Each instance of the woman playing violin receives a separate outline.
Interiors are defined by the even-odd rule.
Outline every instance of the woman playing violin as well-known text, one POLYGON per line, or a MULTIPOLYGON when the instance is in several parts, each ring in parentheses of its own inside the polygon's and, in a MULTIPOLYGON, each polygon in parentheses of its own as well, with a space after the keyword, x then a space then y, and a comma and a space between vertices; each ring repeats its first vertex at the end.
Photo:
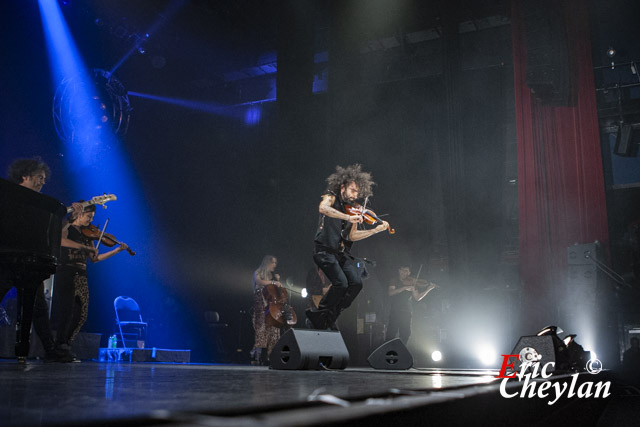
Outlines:
POLYGON ((436 288, 435 284, 423 280, 410 277, 411 272, 409 266, 401 266, 398 271, 398 277, 391 281, 388 290, 390 310, 387 332, 387 339, 393 339, 398 335, 405 345, 408 343, 411 333, 412 311, 412 300, 420 301, 432 290, 436 288))
POLYGON ((335 323, 341 311, 349 307, 362 288, 361 274, 357 267, 357 262, 349 253, 353 242, 361 240, 388 229, 390 224, 382 220, 375 228, 359 230, 356 225, 363 223, 363 215, 351 215, 346 212, 346 204, 353 204, 357 199, 369 197, 372 193, 373 180, 370 173, 361 170, 361 165, 355 164, 344 168, 337 165, 336 172, 327 178, 328 187, 319 205, 319 223, 315 238, 315 246, 314 261, 333 285, 321 300, 317 310, 307 309, 306 314, 315 329, 337 329, 335 323))
POLYGON ((274 272, 277 265, 277 257, 270 255, 266 255, 263 259, 260 265, 253 275, 254 299, 254 308, 253 321, 255 337, 254 346, 251 353, 252 364, 268 365, 268 356, 276 343, 280 337, 280 328, 271 325, 266 321, 266 317, 268 309, 268 304, 264 296, 263 290, 266 286, 271 285, 281 288, 280 276, 274 272))
POLYGON ((85 322, 88 314, 89 292, 86 269, 87 258, 93 262, 99 262, 109 258, 127 249, 127 245, 122 242, 118 248, 101 254, 92 244, 91 240, 82 233, 82 228, 90 225, 94 217, 96 209, 96 205, 89 205, 79 214, 73 213, 69 223, 64 226, 62 231, 60 264, 56 271, 55 279, 54 308, 58 322, 56 345, 59 352, 71 355, 71 344, 85 322))

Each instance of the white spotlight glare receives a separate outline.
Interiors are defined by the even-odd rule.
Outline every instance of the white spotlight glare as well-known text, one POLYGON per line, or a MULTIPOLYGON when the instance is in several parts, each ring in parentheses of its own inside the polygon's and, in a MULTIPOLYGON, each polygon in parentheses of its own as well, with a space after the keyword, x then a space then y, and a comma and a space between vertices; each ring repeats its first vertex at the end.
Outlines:
POLYGON ((496 351, 491 347, 487 345, 483 345, 485 346, 481 346, 477 352, 477 356, 483 364, 487 366, 495 363, 497 358, 496 351))
POLYGON ((301 293, 302 298, 306 298, 308 295, 306 288, 302 288, 301 293))
POLYGON ((442 358, 442 354, 441 352, 436 350, 431 353, 431 357, 433 361, 437 362, 441 360, 442 358))

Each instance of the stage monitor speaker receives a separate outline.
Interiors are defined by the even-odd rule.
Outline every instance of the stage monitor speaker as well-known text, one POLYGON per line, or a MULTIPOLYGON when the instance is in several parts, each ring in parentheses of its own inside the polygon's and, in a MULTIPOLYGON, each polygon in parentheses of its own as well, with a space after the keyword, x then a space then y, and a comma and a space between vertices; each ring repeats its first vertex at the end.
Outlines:
POLYGON ((370 354, 367 360, 371 367, 375 369, 400 370, 405 370, 411 368, 413 365, 413 357, 400 338, 396 338, 383 344, 370 354))
POLYGON ((323 367, 331 369, 343 369, 347 367, 349 360, 349 354, 340 332, 296 329, 290 329, 281 336, 270 354, 270 365, 272 369, 293 370, 314 370, 323 367))
POLYGON ((567 257, 569 266, 576 265, 595 265, 593 259, 602 260, 602 252, 600 243, 596 241, 597 242, 582 244, 575 243, 567 248, 567 257))
POLYGON ((569 368, 569 358, 566 347, 557 335, 547 335, 539 336, 535 335, 533 336, 522 336, 518 341, 510 354, 516 354, 520 356, 519 361, 514 362, 514 367, 519 371, 520 364, 525 361, 535 362, 539 362, 541 367, 550 362, 554 362, 554 367, 546 370, 548 372, 563 371, 569 368))

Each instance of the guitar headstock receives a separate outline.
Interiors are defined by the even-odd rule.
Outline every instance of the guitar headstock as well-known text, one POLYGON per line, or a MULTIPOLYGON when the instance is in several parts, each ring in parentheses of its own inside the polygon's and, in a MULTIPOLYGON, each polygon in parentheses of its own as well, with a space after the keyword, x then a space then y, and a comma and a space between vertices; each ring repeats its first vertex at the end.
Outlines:
POLYGON ((102 207, 106 209, 105 203, 109 201, 117 200, 117 199, 116 195, 112 194, 103 194, 105 195, 97 196, 93 197, 90 202, 91 202, 91 204, 101 205, 102 207))

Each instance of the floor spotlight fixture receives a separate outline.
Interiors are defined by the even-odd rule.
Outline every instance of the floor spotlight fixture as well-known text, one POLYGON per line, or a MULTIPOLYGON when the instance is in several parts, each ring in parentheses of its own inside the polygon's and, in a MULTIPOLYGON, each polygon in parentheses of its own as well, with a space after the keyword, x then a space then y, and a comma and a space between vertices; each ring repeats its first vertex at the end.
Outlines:
POLYGON ((574 371, 583 371, 587 368, 587 364, 591 359, 591 352, 585 351, 583 347, 575 341, 576 334, 571 334, 566 336, 563 340, 568 352, 569 359, 570 369, 574 371))

